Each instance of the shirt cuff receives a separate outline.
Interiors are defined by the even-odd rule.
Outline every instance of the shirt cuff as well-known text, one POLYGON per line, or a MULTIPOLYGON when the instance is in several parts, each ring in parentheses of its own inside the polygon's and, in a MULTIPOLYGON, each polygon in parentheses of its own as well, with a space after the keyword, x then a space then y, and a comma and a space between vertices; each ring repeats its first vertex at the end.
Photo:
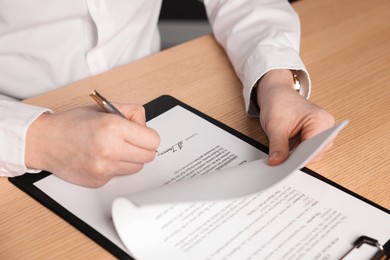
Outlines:
POLYGON ((27 169, 25 165, 25 155, 26 137, 27 131, 32 122, 42 114, 46 112, 52 112, 50 109, 39 107, 18 102, 4 100, 0 100, 0 141, 1 145, 0 154, 0 176, 5 176, 12 177, 21 175, 27 172, 33 173, 40 172, 40 170, 31 169, 27 169))
POLYGON ((311 89, 311 82, 309 74, 297 51, 291 48, 280 48, 273 46, 266 46, 262 45, 257 47, 256 51, 249 57, 245 64, 243 73, 240 77, 243 84, 243 94, 245 103, 246 115, 254 117, 259 115, 259 108, 257 103, 256 96, 253 92, 260 78, 266 73, 271 70, 278 69, 283 69, 296 70, 296 72, 300 78, 301 88, 299 94, 306 98, 309 98, 311 89))

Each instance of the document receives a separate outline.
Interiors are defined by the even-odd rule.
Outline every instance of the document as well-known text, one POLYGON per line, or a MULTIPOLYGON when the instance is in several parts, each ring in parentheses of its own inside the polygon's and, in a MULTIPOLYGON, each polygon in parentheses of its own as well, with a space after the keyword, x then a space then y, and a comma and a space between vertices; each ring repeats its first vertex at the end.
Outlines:
MULTIPOLYGON (((373 236, 381 243, 386 243, 390 234, 390 217, 388 213, 300 170, 331 136, 342 128, 343 124, 297 148, 285 164, 273 168, 266 164, 267 155, 255 146, 179 105, 148 121, 148 125, 158 131, 162 140, 154 161, 146 165, 142 171, 133 175, 116 177, 100 189, 89 189, 68 183, 52 175, 38 181, 33 184, 78 218, 87 224, 121 249, 136 259, 325 259, 337 259, 346 253, 360 235, 373 236)), ((373 254, 372 248, 364 247, 359 256, 366 257, 373 254)))

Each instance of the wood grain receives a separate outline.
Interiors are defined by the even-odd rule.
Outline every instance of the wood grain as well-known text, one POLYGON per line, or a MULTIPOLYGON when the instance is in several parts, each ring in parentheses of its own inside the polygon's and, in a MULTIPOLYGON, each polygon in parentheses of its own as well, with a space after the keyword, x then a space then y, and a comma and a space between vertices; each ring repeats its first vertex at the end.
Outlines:
MULTIPOLYGON (((354 0, 304 0, 292 4, 301 17, 302 31, 301 54, 310 73, 313 85, 311 100, 331 112, 338 121, 349 118, 350 124, 337 138, 333 148, 320 162, 309 165, 311 169, 386 208, 390 208, 390 57, 390 1, 386 0, 358 1, 354 0)), ((240 83, 222 49, 214 40, 212 36, 206 36, 127 65, 57 90, 25 101, 29 103, 49 107, 58 112, 76 106, 94 103, 88 94, 95 88, 110 99, 119 102, 133 102, 143 104, 163 94, 170 94, 209 115, 263 143, 268 142, 256 119, 245 116, 240 83)), ((114 257, 59 217, 10 184, 6 178, 0 178, 0 212, 2 219, 0 223, 0 259, 62 259, 77 258, 110 259, 114 257)))

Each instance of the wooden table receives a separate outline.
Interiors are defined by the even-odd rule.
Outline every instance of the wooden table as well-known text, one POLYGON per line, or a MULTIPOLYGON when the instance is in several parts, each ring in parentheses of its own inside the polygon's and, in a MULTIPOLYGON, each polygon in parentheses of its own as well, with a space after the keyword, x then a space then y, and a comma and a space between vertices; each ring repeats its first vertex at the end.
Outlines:
MULTIPOLYGON (((302 30, 302 56, 311 74, 313 89, 311 100, 331 112, 338 121, 349 118, 350 124, 337 138, 334 147, 321 162, 309 165, 311 169, 386 208, 390 209, 390 43, 390 0, 327 0, 301 0, 293 5, 301 16, 302 30)), ((133 63, 47 94, 25 101, 25 102, 49 107, 57 111, 63 110, 73 106, 94 103, 88 95, 94 88, 100 91, 114 101, 145 103, 162 94, 170 94, 215 118, 263 143, 267 141, 256 119, 245 117, 240 83, 236 77, 224 53, 211 36, 206 36, 133 63)), ((16 188, 5 178, 0 178, 0 259, 39 259, 88 258, 109 259, 114 258, 109 253, 50 211, 16 188)))

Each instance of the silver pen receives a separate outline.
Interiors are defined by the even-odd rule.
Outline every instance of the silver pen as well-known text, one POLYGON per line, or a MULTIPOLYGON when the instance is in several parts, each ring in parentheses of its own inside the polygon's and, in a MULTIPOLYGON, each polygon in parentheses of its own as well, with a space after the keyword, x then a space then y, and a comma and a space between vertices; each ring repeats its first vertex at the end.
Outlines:
MULTIPOLYGON (((116 114, 122 117, 127 119, 119 110, 106 99, 95 90, 89 95, 97 102, 97 104, 100 106, 107 112, 116 114)), ((156 153, 158 153, 157 149, 156 151, 155 149, 156 153)))
POLYGON ((122 117, 127 119, 119 110, 106 99, 95 90, 89 95, 97 102, 97 104, 100 106, 107 112, 116 114, 122 117))

